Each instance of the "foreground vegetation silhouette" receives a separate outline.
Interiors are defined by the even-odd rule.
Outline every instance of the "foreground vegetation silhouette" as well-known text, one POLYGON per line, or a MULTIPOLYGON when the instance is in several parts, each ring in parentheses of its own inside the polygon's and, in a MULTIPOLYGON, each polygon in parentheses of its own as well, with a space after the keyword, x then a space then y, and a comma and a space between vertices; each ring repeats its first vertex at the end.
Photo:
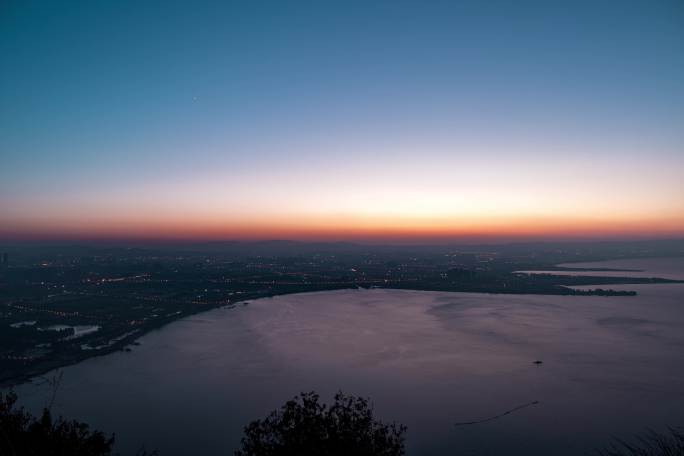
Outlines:
POLYGON ((314 392, 303 393, 284 404, 281 408, 270 413, 265 419, 254 421, 245 427, 240 449, 235 452, 235 456, 346 456, 350 455, 363 456, 398 456, 404 454, 404 438, 406 427, 395 423, 385 424, 374 418, 372 409, 367 399, 337 393, 331 406, 319 402, 319 395, 314 392))
MULTIPOLYGON (((321 404, 319 395, 314 392, 303 393, 284 404, 281 408, 270 413, 265 419, 253 421, 245 427, 240 449, 234 452, 235 456, 398 456, 406 454, 404 444, 406 427, 395 423, 385 424, 373 417, 373 411, 367 399, 348 396, 341 393, 336 394, 332 406, 321 404)), ((113 453, 114 438, 96 430, 91 430, 87 424, 73 420, 68 421, 60 417, 54 420, 47 406, 39 417, 35 417, 17 405, 17 396, 12 392, 3 395, 0 391, 0 456, 115 456, 119 453, 113 453)), ((650 431, 629 441, 615 440, 610 446, 596 451, 596 456, 684 456, 684 432, 672 428, 666 433, 650 431)), ((154 456, 156 452, 149 453, 143 448, 137 452, 136 456, 154 456)))
POLYGON ((114 440, 114 436, 108 437, 99 431, 91 431, 87 424, 76 421, 67 421, 62 418, 53 419, 49 408, 45 408, 38 419, 16 405, 17 397, 12 391, 4 395, 0 392, 0 456, 111 456, 114 440))
POLYGON ((641 436, 636 437, 633 441, 629 442, 621 440, 617 440, 607 448, 599 451, 597 456, 684 456, 684 434, 679 430, 670 428, 667 433, 661 433, 652 430, 641 436))

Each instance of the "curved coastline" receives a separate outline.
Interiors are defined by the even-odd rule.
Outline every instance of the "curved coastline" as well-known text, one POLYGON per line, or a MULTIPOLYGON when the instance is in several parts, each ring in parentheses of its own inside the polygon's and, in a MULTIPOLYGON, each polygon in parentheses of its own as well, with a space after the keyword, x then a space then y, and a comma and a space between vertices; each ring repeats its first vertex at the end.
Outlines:
POLYGON ((565 266, 577 264, 599 264, 618 261, 637 261, 652 260, 658 258, 638 258, 634 259, 607 260, 596 262, 560 263, 553 268, 536 271, 515 271, 511 273, 545 275, 552 279, 564 279, 569 277, 577 283, 565 284, 558 284, 556 290, 550 293, 546 290, 537 293, 526 290, 502 290, 484 291, 476 289, 453 290, 448 287, 425 287, 360 285, 318 288, 311 290, 294 290, 269 293, 256 293, 242 297, 239 301, 196 309, 195 311, 182 313, 168 318, 151 321, 143 328, 136 329, 134 333, 121 338, 110 345, 96 350, 80 350, 67 359, 47 360, 16 376, 0 378, 0 388, 9 388, 29 382, 52 371, 79 363, 90 358, 104 356, 117 352, 130 350, 141 337, 165 327, 172 323, 219 308, 230 308, 241 305, 245 305, 254 300, 280 296, 326 292, 341 290, 378 288, 393 290, 496 294, 531 295, 607 296, 636 296, 636 292, 632 290, 621 290, 594 288, 604 285, 623 285, 684 283, 682 280, 643 276, 624 276, 578 275, 585 272, 648 273, 644 269, 624 268, 565 266))

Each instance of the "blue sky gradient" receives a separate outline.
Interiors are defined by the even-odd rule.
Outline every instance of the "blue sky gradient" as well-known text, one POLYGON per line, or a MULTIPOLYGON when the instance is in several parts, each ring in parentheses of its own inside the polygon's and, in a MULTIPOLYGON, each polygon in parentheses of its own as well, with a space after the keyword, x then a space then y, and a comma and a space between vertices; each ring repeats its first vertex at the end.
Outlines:
POLYGON ((178 208, 228 228, 263 223, 273 214, 275 226, 290 216, 334 219, 346 215, 383 219, 392 216, 408 220, 423 217, 456 224, 482 215, 477 210, 448 202, 469 194, 485 210, 484 218, 542 217, 561 219, 578 216, 591 218, 615 208, 615 220, 666 220, 671 233, 684 228, 684 96, 684 5, 681 1, 499 2, 281 2, 11 2, 0 4, 0 195, 0 208, 6 217, 0 235, 30 231, 69 234, 78 226, 100 226, 115 216, 143 227, 145 212, 157 221, 172 220, 178 208), (563 187, 538 201, 539 193, 554 183, 563 187), (509 195, 525 203, 510 209, 509 195), (419 195, 402 210, 408 194, 419 195), (433 198, 443 201, 431 208, 433 198))

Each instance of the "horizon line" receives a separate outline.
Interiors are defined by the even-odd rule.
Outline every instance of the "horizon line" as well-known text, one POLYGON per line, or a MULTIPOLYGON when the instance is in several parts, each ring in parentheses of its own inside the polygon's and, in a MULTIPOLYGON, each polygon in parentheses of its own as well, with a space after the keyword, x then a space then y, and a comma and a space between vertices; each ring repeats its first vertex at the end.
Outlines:
POLYGON ((318 239, 272 238, 246 239, 234 238, 194 238, 178 237, 174 238, 160 237, 84 237, 0 238, 0 245, 36 245, 71 244, 75 246, 82 244, 112 244, 117 245, 156 244, 160 245, 169 244, 186 245, 209 244, 263 244, 272 243, 313 244, 342 244, 360 246, 452 246, 538 244, 564 244, 619 243, 684 242, 684 234, 680 235, 664 236, 595 237, 570 236, 566 237, 531 237, 515 237, 445 238, 355 239, 318 239))

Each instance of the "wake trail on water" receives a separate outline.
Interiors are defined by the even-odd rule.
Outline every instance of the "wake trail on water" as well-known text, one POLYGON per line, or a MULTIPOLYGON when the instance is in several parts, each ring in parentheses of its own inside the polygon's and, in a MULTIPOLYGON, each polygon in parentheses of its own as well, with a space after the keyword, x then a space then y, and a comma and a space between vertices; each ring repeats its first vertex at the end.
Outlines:
POLYGON ((528 403, 520 405, 514 408, 497 415, 480 420, 465 422, 459 422, 454 424, 454 426, 461 426, 479 424, 491 421, 505 416, 515 412, 522 409, 535 405, 539 404, 539 401, 533 401, 528 403))

